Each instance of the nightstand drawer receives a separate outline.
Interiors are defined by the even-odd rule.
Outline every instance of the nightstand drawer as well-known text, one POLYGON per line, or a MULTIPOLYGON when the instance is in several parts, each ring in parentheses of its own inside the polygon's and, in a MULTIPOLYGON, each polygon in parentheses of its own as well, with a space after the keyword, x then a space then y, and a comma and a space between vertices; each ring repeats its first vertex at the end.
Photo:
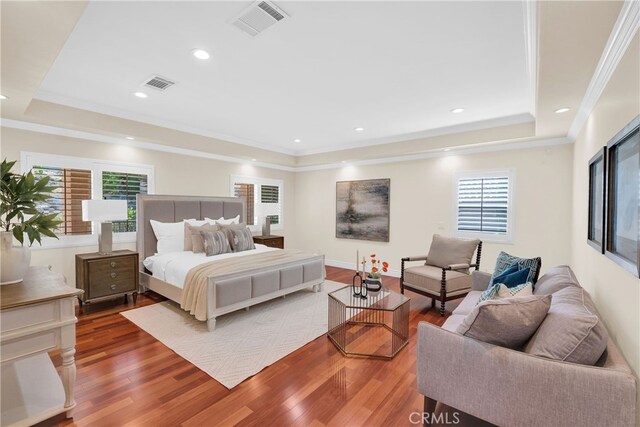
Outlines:
POLYGON ((89 297, 90 299, 117 294, 136 291, 136 284, 134 279, 129 279, 92 282, 89 292, 89 297))
POLYGON ((276 236, 272 235, 270 236, 253 236, 254 243, 262 244, 268 247, 284 249, 284 236, 276 236))
POLYGON ((135 257, 113 257, 115 258, 90 261, 88 263, 88 269, 89 279, 92 284, 96 284, 102 282, 110 282, 116 280, 122 280, 126 279, 133 280, 136 272, 135 267, 136 262, 135 257))
POLYGON ((269 247, 278 248, 282 248, 281 239, 277 238, 279 239, 265 239, 263 242, 263 244, 269 247))

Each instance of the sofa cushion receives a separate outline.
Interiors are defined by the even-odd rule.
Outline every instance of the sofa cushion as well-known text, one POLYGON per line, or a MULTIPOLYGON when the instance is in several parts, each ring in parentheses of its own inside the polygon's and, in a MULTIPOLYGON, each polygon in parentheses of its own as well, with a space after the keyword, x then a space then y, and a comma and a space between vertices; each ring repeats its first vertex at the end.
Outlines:
POLYGON ((552 303, 547 316, 526 346, 524 351, 538 356, 575 363, 590 365, 594 365, 606 349, 608 338, 607 330, 600 319, 593 303, 588 293, 579 286, 568 286, 553 293, 552 303))
POLYGON ((446 237, 434 234, 427 258, 426 264, 441 267, 447 267, 456 264, 471 264, 471 260, 480 240, 476 239, 465 239, 446 237))
POLYGON ((456 331, 461 334, 484 342, 518 350, 533 335, 546 316, 551 302, 551 296, 532 296, 504 298, 489 300, 481 303, 469 313, 458 327, 456 331))
POLYGON ((471 291, 453 311, 451 315, 467 315, 474 309, 478 302, 480 295, 483 291, 471 291))
POLYGON ((530 268, 530 272, 526 282, 532 282, 535 286, 540 272, 541 264, 541 257, 529 258, 522 258, 514 256, 502 251, 497 258, 493 276, 497 276, 501 274, 510 267, 516 264, 519 266, 519 269, 530 268))
POLYGON ((580 286, 573 272, 569 266, 558 266, 551 269, 540 278, 536 284, 534 291, 536 295, 552 294, 561 289, 571 286, 580 286))

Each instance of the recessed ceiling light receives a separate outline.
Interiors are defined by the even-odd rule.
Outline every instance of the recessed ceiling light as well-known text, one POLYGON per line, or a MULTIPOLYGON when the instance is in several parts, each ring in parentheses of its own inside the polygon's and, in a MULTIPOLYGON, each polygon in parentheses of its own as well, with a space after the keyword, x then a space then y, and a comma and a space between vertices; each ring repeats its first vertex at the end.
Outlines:
POLYGON ((149 96, 146 93, 142 92, 133 92, 133 95, 139 98, 146 98, 149 96))
POLYGON ((130 140, 134 140, 134 137, 128 136, 126 136, 125 139, 130 140))
POLYGON ((448 152, 452 150, 450 148, 446 148, 442 151, 448 152))
POLYGON ((364 128, 362 127, 358 127, 354 128, 354 131, 359 132, 363 132, 364 130, 364 128))
POLYGON ((301 139, 294 139, 293 141, 296 143, 300 143, 301 141, 301 139))
POLYGON ((252 158, 251 161, 254 162, 258 160, 256 158, 252 158))
POLYGON ((463 108, 455 108, 451 110, 450 109, 451 113, 458 114, 456 113, 461 113, 465 111, 463 108))
POLYGON ((347 161, 346 160, 342 160, 341 163, 345 164, 347 161))
POLYGON ((563 107, 561 108, 560 108, 554 111, 556 113, 563 113, 571 110, 570 109, 569 107, 563 107))
POLYGON ((0 96, 0 100, 5 100, 9 99, 7 96, 1 95, 0 96))
POLYGON ((210 54, 206 51, 201 49, 193 49, 192 52, 193 56, 199 59, 204 60, 208 59, 210 58, 210 54))

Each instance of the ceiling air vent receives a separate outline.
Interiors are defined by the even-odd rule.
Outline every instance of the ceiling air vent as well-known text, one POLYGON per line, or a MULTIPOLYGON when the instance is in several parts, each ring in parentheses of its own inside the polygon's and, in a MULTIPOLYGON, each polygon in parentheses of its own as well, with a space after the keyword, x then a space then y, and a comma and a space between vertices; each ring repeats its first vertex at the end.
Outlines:
POLYGON ((175 84, 175 82, 160 76, 155 75, 145 81, 143 85, 147 87, 155 89, 155 90, 164 91, 171 86, 175 84))
POLYGON ((243 31, 253 36, 255 36, 274 24, 289 16, 286 13, 273 3, 268 1, 257 1, 243 11, 230 22, 243 31))

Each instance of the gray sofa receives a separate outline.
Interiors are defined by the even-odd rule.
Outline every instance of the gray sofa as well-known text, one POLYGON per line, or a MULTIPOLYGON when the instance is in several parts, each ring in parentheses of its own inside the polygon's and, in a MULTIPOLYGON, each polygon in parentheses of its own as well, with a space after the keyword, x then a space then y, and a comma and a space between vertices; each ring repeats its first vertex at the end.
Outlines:
MULTIPOLYGON (((591 366, 550 359, 486 343, 458 334, 456 329, 469 312, 474 309, 481 293, 488 285, 492 275, 477 271, 473 273, 472 290, 455 310, 441 328, 423 321, 418 326, 417 371, 418 390, 425 396, 425 413, 434 413, 437 402, 491 423, 502 426, 636 426, 637 398, 637 380, 615 344, 609 339, 604 353, 595 366, 591 366)), ((579 286, 571 269, 565 265, 550 270, 538 283, 546 281, 552 285, 542 287, 545 294, 552 294, 565 286, 579 286)))

